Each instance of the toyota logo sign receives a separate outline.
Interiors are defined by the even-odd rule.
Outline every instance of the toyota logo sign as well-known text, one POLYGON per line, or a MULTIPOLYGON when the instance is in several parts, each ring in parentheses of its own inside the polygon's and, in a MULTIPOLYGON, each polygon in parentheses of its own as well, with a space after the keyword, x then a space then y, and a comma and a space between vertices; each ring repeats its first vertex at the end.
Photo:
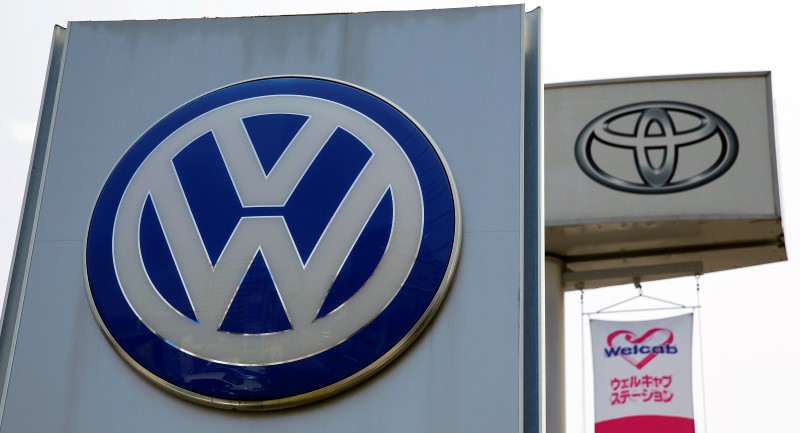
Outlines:
POLYGON ((583 128, 576 142, 575 154, 578 165, 590 178, 603 185, 619 191, 642 194, 659 194, 680 192, 699 187, 721 177, 733 164, 738 154, 738 144, 735 132, 727 121, 708 109, 685 103, 666 101, 654 101, 626 105, 609 111, 596 118, 583 128), (597 157, 598 149, 604 146, 630 151, 639 179, 626 178, 615 171, 608 162, 597 157), (682 149, 690 146, 704 146, 710 149, 716 156, 706 168, 688 174, 679 171, 682 149))

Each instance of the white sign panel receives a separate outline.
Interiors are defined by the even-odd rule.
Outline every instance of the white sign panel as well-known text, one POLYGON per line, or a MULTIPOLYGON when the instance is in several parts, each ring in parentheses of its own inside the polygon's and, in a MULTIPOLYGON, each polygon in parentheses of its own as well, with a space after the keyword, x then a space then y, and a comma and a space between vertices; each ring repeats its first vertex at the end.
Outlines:
POLYGON ((660 433, 694 433, 691 362, 693 314, 688 314, 665 319, 633 322, 592 320, 591 325, 594 381, 596 433, 633 433, 637 432, 660 433))
POLYGON ((777 179, 769 72, 640 78, 548 85, 545 91, 545 199, 546 251, 564 260, 567 271, 578 273, 566 277, 567 282, 579 282, 586 287, 597 287, 630 282, 630 274, 646 280, 696 274, 786 260, 777 179))
POLYGON ((772 132, 770 85, 767 73, 623 80, 548 86, 545 99, 546 150, 546 225, 582 224, 588 222, 758 217, 769 218, 779 214, 772 132), (570 200, 563 200, 564 191, 570 191, 570 200))

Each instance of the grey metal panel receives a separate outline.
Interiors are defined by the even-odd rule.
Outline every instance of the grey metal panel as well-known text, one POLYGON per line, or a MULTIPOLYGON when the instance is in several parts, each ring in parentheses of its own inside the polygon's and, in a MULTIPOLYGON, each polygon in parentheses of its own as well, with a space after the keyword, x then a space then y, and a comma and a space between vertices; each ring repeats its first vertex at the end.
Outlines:
POLYGON ((523 156, 523 291, 523 329, 524 367, 523 376, 524 400, 523 420, 525 432, 538 432, 543 430, 542 410, 543 404, 543 381, 541 360, 542 348, 540 334, 542 327, 542 296, 541 271, 543 223, 542 188, 540 163, 542 159, 542 95, 540 42, 541 38, 541 7, 525 14, 525 114, 523 156))
POLYGON ((519 431, 520 421, 520 168, 522 85, 522 5, 419 12, 288 17, 105 23, 70 23, 68 51, 30 271, 31 275, 19 329, 19 343, 9 383, 7 410, 0 431, 124 432, 186 429, 193 431, 460 432, 519 431), (80 261, 86 228, 94 200, 110 170, 132 142, 155 121, 179 105, 216 87, 251 78, 283 74, 318 75, 348 81, 380 94, 412 114, 438 144, 450 166, 459 191, 463 215, 463 244, 460 262, 449 296, 432 324, 408 352, 374 378, 348 392, 318 404, 280 412, 241 414, 206 408, 177 399, 145 381, 116 354, 95 323, 85 297, 80 261))
MULTIPOLYGON (((636 277, 646 281, 732 269, 786 260, 787 256, 780 219, 745 219, 741 220, 697 221, 656 221, 605 223, 546 227, 546 247, 548 254, 559 257, 563 260, 568 271, 580 273, 583 277, 573 280, 585 288, 601 287, 629 283, 636 277), (690 272, 673 268, 688 262, 697 262, 690 272), (655 265, 667 267, 651 268, 655 265)), ((576 288, 571 284, 567 289, 576 288)))
POLYGON ((577 285, 569 285, 566 289, 578 289, 578 282, 585 288, 593 288, 633 283, 633 278, 639 278, 642 282, 739 268, 782 261, 786 260, 786 251, 783 245, 770 242, 754 242, 728 245, 709 245, 701 248, 673 250, 630 251, 610 256, 594 256, 570 257, 565 268, 579 276, 571 279, 577 285))
POLYGON ((749 245, 763 243, 781 245, 783 233, 780 220, 768 219, 759 220, 743 219, 741 220, 726 220, 709 222, 705 220, 689 221, 662 221, 628 222, 547 227, 547 250, 549 254, 569 258, 613 256, 632 251, 671 251, 710 249, 731 245, 749 245))
POLYGON ((18 229, 18 235, 7 288, 2 319, 2 328, 0 342, 0 377, 2 389, 2 397, 0 397, 0 419, 2 419, 7 393, 8 380, 11 370, 17 336, 19 321, 25 289, 38 215, 39 202, 56 106, 67 32, 63 27, 55 26, 53 35, 50 54, 40 110, 39 120, 30 163, 28 182, 18 229))

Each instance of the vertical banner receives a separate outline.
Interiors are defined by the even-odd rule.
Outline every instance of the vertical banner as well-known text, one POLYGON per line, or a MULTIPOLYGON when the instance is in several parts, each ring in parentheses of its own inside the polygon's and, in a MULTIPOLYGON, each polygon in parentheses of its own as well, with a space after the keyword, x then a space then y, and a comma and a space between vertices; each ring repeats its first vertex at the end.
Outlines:
POLYGON ((590 320, 592 343, 595 399, 595 433, 695 433, 694 424, 692 390, 692 340, 693 314, 688 314, 664 319, 645 321, 614 321, 590 320))

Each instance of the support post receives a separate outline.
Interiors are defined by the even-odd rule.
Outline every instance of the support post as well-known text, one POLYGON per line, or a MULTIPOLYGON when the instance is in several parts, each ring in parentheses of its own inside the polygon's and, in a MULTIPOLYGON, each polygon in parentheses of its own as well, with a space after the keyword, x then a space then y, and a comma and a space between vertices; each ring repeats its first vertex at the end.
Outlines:
POLYGON ((545 403, 546 433, 564 433, 566 429, 565 399, 565 347, 564 314, 564 291, 562 279, 563 267, 563 262, 555 257, 546 256, 545 265, 545 294, 544 298, 545 310, 545 403))

